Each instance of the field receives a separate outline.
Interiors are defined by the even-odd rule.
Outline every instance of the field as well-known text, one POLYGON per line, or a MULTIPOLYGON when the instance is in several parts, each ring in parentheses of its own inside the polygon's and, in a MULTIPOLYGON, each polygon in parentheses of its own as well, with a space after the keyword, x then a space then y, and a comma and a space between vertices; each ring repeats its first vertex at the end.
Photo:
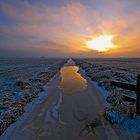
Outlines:
POLYGON ((139 133, 140 127, 140 119, 136 114, 136 93, 133 91, 123 89, 113 86, 109 83, 113 80, 118 81, 124 83, 134 84, 135 85, 137 81, 137 75, 140 74, 140 59, 136 58, 131 59, 130 57, 129 59, 123 58, 125 59, 119 58, 111 58, 105 59, 101 58, 103 59, 77 59, 75 60, 77 64, 78 65, 84 70, 86 75, 93 81, 95 81, 98 85, 98 86, 102 88, 105 94, 104 95, 106 100, 109 104, 105 109, 105 118, 109 120, 112 123, 116 123, 121 124, 125 127, 133 130, 134 132, 139 133), (129 100, 125 97, 130 97, 129 100))
POLYGON ((76 135, 74 128, 78 131, 83 127, 83 124, 91 126, 92 120, 97 119, 102 122, 97 128, 99 136, 103 129, 110 127, 110 130, 104 132, 101 139, 106 135, 114 137, 118 137, 121 139, 135 139, 139 136, 140 130, 140 117, 136 113, 136 93, 133 91, 126 90, 110 85, 111 80, 116 80, 120 82, 132 84, 136 84, 137 76, 140 72, 140 59, 133 59, 111 58, 105 59, 101 58, 87 59, 71 59, 67 61, 69 59, 48 59, 44 58, 32 59, 27 59, 0 59, 0 134, 4 134, 1 138, 5 137, 5 139, 9 138, 9 134, 13 136, 12 139, 19 138, 24 139, 24 137, 20 136, 17 129, 14 134, 14 129, 10 129, 8 134, 4 133, 8 126, 12 123, 16 121, 19 116, 21 116, 26 110, 26 113, 30 112, 30 108, 26 108, 27 103, 32 102, 33 104, 32 110, 26 120, 22 119, 21 124, 15 123, 15 127, 20 128, 22 132, 24 132, 27 137, 34 136, 35 140, 40 135, 40 131, 36 130, 41 130, 43 125, 44 138, 50 138, 50 134, 45 131, 51 131, 51 138, 53 139, 60 134, 71 140, 76 135), (72 76, 70 71, 66 73, 64 77, 62 77, 62 71, 58 73, 63 66, 68 68, 76 67, 78 71, 72 76), (81 81, 80 77, 84 79, 86 86, 83 90, 80 86, 80 91, 76 91, 72 96, 72 91, 76 84, 76 89, 81 81), (67 82, 63 85, 68 88, 69 95, 64 95, 61 85, 62 80, 67 82), (44 95, 39 104, 34 104, 34 98, 39 99, 42 91, 44 95), (134 99, 129 101, 124 98, 124 95, 134 99), (117 129, 113 124, 119 124, 117 129), (35 129, 38 133, 33 133, 35 129), (102 89, 99 91, 95 88, 102 89), (78 115, 80 119, 76 119, 78 115), (35 117, 37 121, 33 121, 35 117), (26 130, 27 124, 29 128, 26 130), (109 131, 113 131, 112 135, 109 131), (131 130, 132 134, 128 134, 131 130), (68 135, 70 131, 72 135, 68 135), (46 122, 43 121, 47 118, 46 122), (57 74, 57 77, 53 76, 57 74), (74 79, 78 77, 78 80, 74 79), (124 133, 124 136, 120 133, 124 133), (81 118, 86 118, 85 120, 81 118))
POLYGON ((111 91, 115 88, 110 86, 110 81, 112 80, 116 80, 120 82, 135 84, 136 84, 137 75, 140 73, 140 59, 121 59, 110 58, 106 59, 100 58, 102 59, 78 59, 76 60, 77 64, 83 68, 86 72, 87 75, 93 80, 98 82, 98 85, 104 87, 106 90, 111 91))
POLYGON ((39 58, 37 59, 0 59, 0 133, 2 133, 7 127, 10 124, 16 120, 18 116, 22 114, 24 111, 24 107, 27 103, 32 101, 34 97, 36 97, 39 92, 43 91, 43 87, 59 70, 66 60, 62 59, 51 59, 39 58))

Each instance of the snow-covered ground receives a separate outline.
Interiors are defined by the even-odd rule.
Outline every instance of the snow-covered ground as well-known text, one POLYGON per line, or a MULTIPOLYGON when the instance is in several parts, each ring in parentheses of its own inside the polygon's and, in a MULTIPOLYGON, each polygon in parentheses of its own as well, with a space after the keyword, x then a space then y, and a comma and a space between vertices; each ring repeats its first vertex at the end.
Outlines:
POLYGON ((110 81, 115 80, 122 82, 134 84, 136 84, 137 74, 140 74, 140 59, 77 59, 76 61, 78 65, 84 69, 86 73, 86 75, 90 77, 92 80, 97 82, 99 87, 100 86, 102 87, 106 90, 110 92, 117 91, 121 92, 124 94, 126 94, 134 97, 135 99, 136 97, 135 92, 126 90, 111 86, 110 83, 110 81))
POLYGON ((136 99, 136 95, 135 92, 118 88, 116 87, 111 86, 110 81, 115 80, 126 83, 136 84, 137 76, 140 72, 140 59, 125 59, 119 58, 121 59, 77 59, 75 60, 78 65, 85 71, 86 75, 92 79, 94 83, 94 85, 99 86, 102 91, 101 92, 106 99, 109 104, 107 102, 107 107, 105 110, 105 116, 111 123, 115 123, 120 124, 125 128, 129 130, 129 131, 139 135, 140 133, 140 117, 135 114, 136 110, 135 107, 135 102, 131 102, 125 101, 122 95, 128 95, 136 99))
MULTIPOLYGON (((61 76, 59 72, 46 86, 44 93, 39 94, 40 99, 38 104, 38 97, 31 103, 26 106, 27 110, 22 117, 19 118, 17 122, 11 125, 3 134, 0 138, 2 140, 30 140, 42 139, 47 140, 61 140, 90 139, 97 139, 101 140, 112 139, 117 140, 122 137, 116 134, 116 133, 112 128, 110 124, 102 117, 102 112, 104 108, 100 97, 98 92, 88 77, 80 72, 84 77, 87 81, 88 87, 85 89, 72 95, 64 95, 60 88, 61 76)), ((123 139, 128 140, 126 136, 124 136, 123 139)))
POLYGON ((67 60, 61 59, 48 59, 44 58, 32 59, 27 58, 29 59, 0 59, 0 134, 2 134, 9 125, 13 122, 23 113, 25 109, 24 106, 28 103, 32 101, 34 97, 36 97, 39 92, 43 90, 43 86, 46 85, 49 80, 58 72, 65 62, 67 60))
MULTIPOLYGON (((108 139, 112 140, 112 139, 116 140, 120 139, 129 140, 137 140, 137 136, 124 129, 118 125, 115 125, 118 127, 114 129, 114 125, 111 125, 103 116, 104 107, 103 96, 106 97, 109 93, 109 91, 105 91, 105 89, 99 87, 96 82, 92 82, 89 77, 85 76, 86 72, 80 69, 79 72, 83 78, 85 78, 87 82, 87 89, 72 95, 64 95, 60 89, 61 73, 56 74, 56 76, 50 81, 45 84, 44 92, 40 93, 37 98, 30 103, 25 107, 26 112, 22 116, 18 118, 17 122, 12 124, 3 134, 0 138, 0 140, 23 140, 27 139, 28 140, 42 139, 55 140, 53 139, 59 140, 90 139, 102 139, 100 140, 108 139)), ((47 72, 43 73, 39 73, 34 77, 33 77, 31 81, 35 80, 37 75, 39 82, 46 78, 47 72), (42 74, 43 74, 43 78, 41 78, 42 74)), ((53 72, 52 70, 57 69, 57 67, 51 66, 51 70, 47 70, 53 72)), ((22 87, 27 88, 29 86, 27 83, 22 87)), ((114 116, 117 117, 116 113, 114 116)), ((134 133, 136 131, 133 129, 134 133)), ((18 100, 18 95, 17 98, 18 100)))

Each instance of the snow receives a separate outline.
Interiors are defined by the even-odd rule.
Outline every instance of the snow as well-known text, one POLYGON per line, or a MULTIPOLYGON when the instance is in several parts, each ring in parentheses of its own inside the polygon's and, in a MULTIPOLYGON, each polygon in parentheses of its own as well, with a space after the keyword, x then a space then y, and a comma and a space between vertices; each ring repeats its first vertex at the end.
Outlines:
POLYGON ((14 98, 13 96, 13 102, 16 102, 22 99, 23 97, 23 93, 19 92, 14 92, 13 94, 14 98))
MULTIPOLYGON (((102 60, 98 61, 90 60, 76 60, 76 64, 77 62, 82 67, 86 74, 88 73, 90 77, 93 81, 93 83, 98 90, 101 95, 105 98, 109 95, 114 91, 117 93, 118 92, 118 88, 113 87, 113 88, 108 85, 111 79, 112 80, 118 80, 122 82, 126 82, 135 84, 136 82, 136 76, 140 71, 140 61, 139 59, 135 61, 136 60, 106 60, 106 61, 102 59, 102 60)), ((55 64, 60 62, 61 60, 56 61, 52 60, 37 60, 25 60, 21 59, 23 60, 0 60, 0 78, 1 76, 0 83, 0 102, 11 101, 12 99, 12 103, 17 102, 23 98, 24 94, 16 89, 15 80, 20 77, 26 80, 33 77, 37 75, 41 72, 47 72, 51 66, 55 64)), ((108 111, 107 114, 111 119, 113 122, 121 125, 125 128, 136 133, 140 133, 140 117, 137 116, 136 118, 132 119, 132 120, 114 111, 108 111)), ((46 94, 49 89, 49 85, 47 88, 45 86, 45 91, 38 95, 38 98, 35 99, 25 107, 26 112, 22 116, 18 118, 16 123, 12 124, 4 133, 5 134, 9 131, 10 131, 16 128, 17 124, 23 122, 25 118, 27 120, 29 115, 32 111, 38 104, 43 102, 45 98, 47 98, 48 94, 46 94)), ((61 119, 59 112, 63 98, 62 99, 62 94, 60 94, 57 102, 55 102, 50 110, 52 116, 57 120, 59 120, 59 122, 64 123, 61 119)), ((8 109, 4 109, 0 108, 0 122, 2 122, 3 121, 1 115, 3 111, 12 112, 12 108, 10 106, 8 109)), ((133 92, 122 90, 123 93, 128 95, 130 96, 134 96, 136 97, 134 92, 133 92)), ((108 105, 107 102, 106 105, 108 105)), ((0 139, 1 140, 2 136, 0 139)))
POLYGON ((62 96, 63 98, 62 94, 60 94, 58 100, 54 105, 51 110, 52 115, 56 120, 60 120, 59 109, 61 105, 62 101, 62 96))
POLYGON ((94 81, 98 83, 98 86, 103 87, 103 89, 107 90, 107 91, 111 92, 119 90, 122 90, 123 93, 133 97, 136 97, 134 92, 133 91, 129 91, 122 89, 117 88, 110 85, 110 81, 115 80, 122 82, 134 84, 136 84, 137 73, 138 75, 140 72, 140 59, 76 59, 76 63, 85 70, 86 75, 88 76, 94 81))
POLYGON ((61 92, 59 95, 58 101, 57 99, 57 103, 56 101, 50 110, 51 114, 52 117, 60 123, 64 125, 65 124, 67 124, 61 120, 60 112, 60 108, 63 100, 63 96, 61 92))
POLYGON ((116 123, 121 125, 125 128, 129 130, 131 132, 136 133, 140 133, 140 116, 135 117, 137 118, 132 119, 126 118, 128 117, 123 116, 117 112, 113 111, 111 112, 106 112, 107 117, 111 119, 109 120, 113 123, 116 123))
POLYGON ((1 134, 6 128, 6 127, 14 121, 16 121, 15 117, 16 118, 17 118, 19 114, 20 116, 24 110, 24 106, 28 103, 32 101, 34 97, 36 97, 38 93, 42 90, 43 90, 43 85, 44 85, 57 73, 60 68, 65 62, 67 60, 63 59, 32 59, 28 58, 30 59, 0 59, 0 118, 5 120, 3 121, 8 124, 5 126, 1 125, 0 127, 2 128, 0 132, 1 134), (8 117, 9 117, 14 114, 14 120, 10 119, 10 120, 5 119, 4 117, 4 113, 8 113, 8 117), (35 79, 32 83, 30 80, 35 78, 41 81, 35 83, 35 79), (18 79, 20 82, 20 84, 17 84, 18 79), (15 109, 15 113, 14 111, 13 109, 15 109))
POLYGON ((45 90, 39 94, 38 93, 38 98, 35 98, 32 102, 27 104, 25 107, 26 112, 22 113, 24 114, 18 118, 16 122, 10 125, 7 129, 2 135, 1 137, 0 135, 0 140, 7 140, 8 137, 11 137, 7 135, 14 131, 18 126, 24 122, 25 122, 26 118, 27 120, 29 116, 30 118, 30 115, 34 109, 39 105, 37 104, 41 104, 49 95, 49 91, 48 93, 49 89, 49 83, 45 86, 44 87, 45 90))
MULTIPOLYGON (((125 94, 132 97, 136 99, 136 95, 135 92, 126 90, 111 86, 110 83, 111 80, 118 80, 118 81, 127 83, 136 84, 136 80, 137 76, 140 72, 140 59, 76 59, 76 64, 77 64, 82 68, 84 72, 92 81, 95 86, 99 91, 104 98, 105 98, 112 94, 110 93, 116 93, 114 94, 120 93, 125 94)), ((140 117, 138 116, 137 116, 132 119, 130 119, 126 116, 128 115, 121 114, 113 109, 112 104, 110 104, 106 102, 105 104, 107 108, 111 108, 107 111, 105 111, 106 118, 111 122, 114 123, 119 124, 125 128, 129 130, 129 132, 132 132, 136 134, 140 134, 140 117)))

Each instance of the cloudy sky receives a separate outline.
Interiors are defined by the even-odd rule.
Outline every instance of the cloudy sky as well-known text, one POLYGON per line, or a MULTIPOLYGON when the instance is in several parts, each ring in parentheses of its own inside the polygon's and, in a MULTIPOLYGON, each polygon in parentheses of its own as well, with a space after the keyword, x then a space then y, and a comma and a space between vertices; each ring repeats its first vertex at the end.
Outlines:
POLYGON ((140 0, 0 0, 0 57, 34 57, 38 56, 59 57, 140 57, 140 0), (112 42, 116 47, 106 52, 99 52, 96 50, 87 48, 86 42, 96 36, 101 36, 104 35, 114 35, 112 42))

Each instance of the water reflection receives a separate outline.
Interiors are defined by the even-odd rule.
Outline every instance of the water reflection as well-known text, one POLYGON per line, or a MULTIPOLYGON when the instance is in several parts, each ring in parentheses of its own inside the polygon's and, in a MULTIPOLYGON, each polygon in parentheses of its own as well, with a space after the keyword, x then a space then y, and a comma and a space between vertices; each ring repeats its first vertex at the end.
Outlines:
POLYGON ((64 94, 72 94, 77 93, 86 89, 87 87, 87 82, 80 74, 79 72, 78 74, 79 67, 75 66, 65 66, 61 69, 60 73, 61 71, 61 75, 62 81, 61 79, 60 87, 64 94))

